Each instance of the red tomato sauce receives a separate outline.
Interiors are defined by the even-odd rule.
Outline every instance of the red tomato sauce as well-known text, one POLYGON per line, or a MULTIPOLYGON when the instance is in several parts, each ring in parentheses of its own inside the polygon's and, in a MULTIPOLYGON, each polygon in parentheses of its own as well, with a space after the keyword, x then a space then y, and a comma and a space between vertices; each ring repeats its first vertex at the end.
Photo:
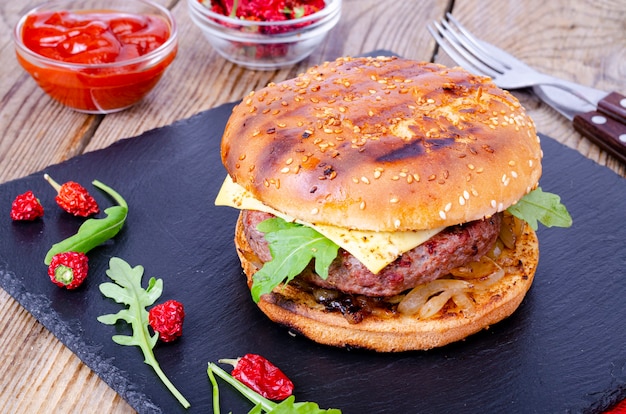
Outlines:
POLYGON ((155 65, 145 65, 133 62, 124 66, 124 62, 143 56, 157 49, 167 41, 171 34, 169 24, 158 16, 102 11, 73 12, 67 11, 33 13, 27 17, 21 30, 21 36, 24 46, 35 53, 58 62, 74 64, 105 65, 87 68, 75 68, 68 65, 49 65, 38 63, 33 59, 18 55, 21 64, 35 79, 46 92, 55 99, 73 108, 88 112, 105 112, 130 106, 150 91, 176 54, 176 48, 162 61, 155 65))

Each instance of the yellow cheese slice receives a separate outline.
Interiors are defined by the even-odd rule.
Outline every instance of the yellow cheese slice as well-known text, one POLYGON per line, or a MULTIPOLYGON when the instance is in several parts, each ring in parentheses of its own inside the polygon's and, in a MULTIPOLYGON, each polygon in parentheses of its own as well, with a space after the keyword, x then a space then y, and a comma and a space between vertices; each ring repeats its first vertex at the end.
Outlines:
POLYGON ((376 274, 402 254, 420 245, 442 230, 444 227, 430 230, 395 232, 378 232, 353 230, 335 226, 306 223, 284 214, 264 204, 258 200, 248 191, 241 186, 233 182, 231 178, 227 176, 215 201, 215 205, 228 206, 243 210, 255 210, 270 213, 289 222, 296 222, 311 227, 353 255, 366 266, 368 270, 376 274))

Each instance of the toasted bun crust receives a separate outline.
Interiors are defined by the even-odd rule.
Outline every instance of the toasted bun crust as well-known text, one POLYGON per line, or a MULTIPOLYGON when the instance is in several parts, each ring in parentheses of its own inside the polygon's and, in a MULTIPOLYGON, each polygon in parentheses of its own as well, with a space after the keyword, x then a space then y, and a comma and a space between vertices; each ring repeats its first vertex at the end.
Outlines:
MULTIPOLYGON (((309 294, 291 285, 281 285, 270 294, 262 296, 257 306, 273 321, 283 325, 319 343, 333 346, 363 348, 384 352, 394 352, 414 350, 425 350, 445 345, 463 339, 508 317, 517 309, 532 284, 539 257, 538 242, 535 232, 528 226, 518 241, 514 250, 504 250, 498 261, 506 269, 506 275, 497 283, 482 293, 476 291, 472 293, 476 302, 472 313, 467 315, 452 308, 425 320, 397 313, 383 312, 367 316, 360 323, 350 324, 339 312, 329 312, 309 294)), ((243 233, 241 218, 237 223, 235 242, 240 259, 250 287, 259 262, 252 252, 243 233)))
POLYGON ((249 95, 234 110, 225 129, 221 149, 223 162, 233 179, 270 207, 306 222, 339 225, 349 228, 380 231, 429 229, 477 220, 508 208, 536 186, 541 174, 541 149, 534 125, 516 98, 495 86, 488 78, 474 76, 461 69, 397 58, 380 57, 376 58, 344 58, 312 68, 294 79, 270 85, 249 95))

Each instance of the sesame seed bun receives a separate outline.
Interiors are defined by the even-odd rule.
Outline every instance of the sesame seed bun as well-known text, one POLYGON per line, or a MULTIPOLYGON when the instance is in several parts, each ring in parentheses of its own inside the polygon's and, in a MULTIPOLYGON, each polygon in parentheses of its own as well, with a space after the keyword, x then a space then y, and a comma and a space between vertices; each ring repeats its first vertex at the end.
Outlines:
POLYGON ((499 88, 487 78, 472 75, 462 69, 392 57, 342 58, 310 69, 296 78, 268 86, 250 94, 233 110, 222 140, 222 160, 232 178, 268 206, 305 222, 334 225, 363 230, 385 231, 429 229, 477 220, 506 209, 536 187, 541 173, 541 150, 534 124, 515 97, 499 88))
MULTIPOLYGON (((292 284, 278 286, 272 293, 263 295, 258 303, 259 308, 274 322, 287 326, 293 331, 322 344, 342 347, 363 348, 381 352, 396 352, 414 350, 426 350, 458 341, 489 327, 511 315, 519 306, 532 284, 539 257, 538 241, 534 231, 527 226, 513 249, 505 249, 496 260, 507 271, 500 280, 485 291, 474 290, 471 295, 475 303, 471 312, 464 312, 454 307, 450 307, 427 319, 421 319, 414 315, 404 315, 398 312, 390 312, 387 306, 382 305, 358 323, 349 323, 340 313, 327 310, 323 305, 317 302, 312 294, 292 284)), ((260 262, 252 250, 243 232, 243 225, 240 214, 235 233, 235 245, 250 287, 260 262)))

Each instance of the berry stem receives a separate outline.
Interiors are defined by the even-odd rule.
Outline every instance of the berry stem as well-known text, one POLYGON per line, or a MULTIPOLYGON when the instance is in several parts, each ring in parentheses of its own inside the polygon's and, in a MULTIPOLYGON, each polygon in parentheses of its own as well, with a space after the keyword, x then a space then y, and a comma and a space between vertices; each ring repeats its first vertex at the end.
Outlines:
POLYGON ((57 192, 58 193, 60 191, 61 185, 58 183, 53 179, 46 173, 44 174, 44 178, 57 192))

